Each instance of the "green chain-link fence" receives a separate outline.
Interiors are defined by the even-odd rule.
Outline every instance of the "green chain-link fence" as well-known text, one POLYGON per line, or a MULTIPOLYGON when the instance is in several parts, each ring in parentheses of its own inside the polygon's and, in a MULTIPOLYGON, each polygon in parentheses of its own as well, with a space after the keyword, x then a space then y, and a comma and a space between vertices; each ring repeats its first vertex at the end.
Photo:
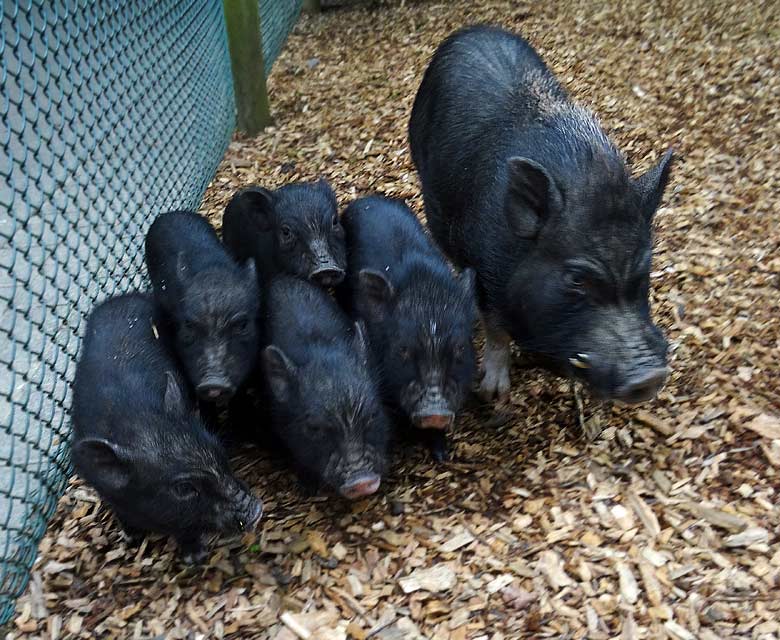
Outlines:
POLYGON ((270 74, 271 69, 283 47, 287 36, 297 20, 302 6, 302 0, 259 0, 259 10, 263 48, 265 72, 266 76, 270 74))
MULTIPOLYGON (((38 544, 70 472, 68 453, 70 386, 85 318, 96 300, 143 285, 143 236, 155 213, 174 207, 196 208, 225 150, 236 119, 222 0, 4 0, 0 41, 0 425, 0 625, 12 615, 15 599, 25 588, 38 544)), ((300 0, 269 0, 260 2, 267 74, 300 10, 300 0)))

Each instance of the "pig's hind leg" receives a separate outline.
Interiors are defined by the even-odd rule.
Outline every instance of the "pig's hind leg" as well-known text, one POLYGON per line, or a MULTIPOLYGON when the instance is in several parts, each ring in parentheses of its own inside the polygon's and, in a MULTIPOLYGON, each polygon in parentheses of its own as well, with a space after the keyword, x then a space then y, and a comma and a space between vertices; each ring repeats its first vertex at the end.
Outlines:
POLYGON ((502 329, 491 314, 484 314, 482 320, 485 333, 485 346, 482 364, 482 378, 478 392, 481 399, 486 402, 490 402, 495 399, 502 400, 508 398, 510 386, 511 337, 502 329))

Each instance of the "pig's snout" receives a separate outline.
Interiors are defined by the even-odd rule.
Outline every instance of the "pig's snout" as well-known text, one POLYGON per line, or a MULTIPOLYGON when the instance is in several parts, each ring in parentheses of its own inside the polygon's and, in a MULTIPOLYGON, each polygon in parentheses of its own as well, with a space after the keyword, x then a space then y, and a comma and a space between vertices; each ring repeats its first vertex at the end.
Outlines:
POLYGON ((238 517, 238 526, 240 530, 252 530, 257 524, 261 518, 263 513, 263 505, 261 500, 250 496, 250 503, 245 510, 243 515, 238 517))
POLYGON ((235 393, 235 388, 227 378, 220 376, 208 376, 197 385, 196 390, 198 396, 207 401, 219 402, 228 400, 235 393))
POLYGON ((312 265, 309 275, 309 279, 317 284, 324 286, 335 286, 341 283, 345 276, 345 269, 338 265, 331 253, 326 242, 319 240, 314 240, 310 246, 312 265))
POLYGON ((636 404, 648 401, 655 397, 662 387, 668 375, 668 371, 667 367, 656 367, 643 370, 631 377, 623 386, 616 390, 615 399, 626 404, 636 404))
POLYGON ((331 262, 313 269, 310 275, 310 279, 317 284, 327 287, 335 286, 339 284, 344 280, 345 272, 343 269, 339 268, 332 262, 331 262))
POLYGON ((455 416, 448 403, 438 387, 431 387, 425 392, 412 415, 412 421, 417 428, 425 429, 446 430, 452 426, 455 416))
POLYGON ((376 473, 364 472, 349 478, 343 483, 339 489, 340 494, 347 499, 356 499, 370 495, 376 492, 380 486, 381 480, 380 476, 376 473))

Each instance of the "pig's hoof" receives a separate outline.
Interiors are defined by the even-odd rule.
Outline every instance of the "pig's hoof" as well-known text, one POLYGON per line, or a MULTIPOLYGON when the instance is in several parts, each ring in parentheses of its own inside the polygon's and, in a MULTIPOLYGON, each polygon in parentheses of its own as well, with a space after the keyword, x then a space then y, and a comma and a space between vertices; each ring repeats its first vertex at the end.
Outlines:
POLYGON ((435 444, 430 447, 430 452, 433 459, 436 463, 444 463, 449 461, 450 456, 446 444, 435 444))
POLYGON ((478 395, 483 402, 489 403, 495 400, 502 401, 507 399, 509 395, 510 385, 509 370, 504 368, 492 369, 488 368, 485 372, 478 390, 478 395))
POLYGON ((120 534, 125 543, 129 547, 138 547, 142 542, 144 538, 143 532, 131 528, 127 528, 123 527, 120 531, 120 534))
POLYGON ((183 563, 190 566, 197 566, 205 563, 209 556, 208 551, 204 545, 197 543, 199 544, 182 544, 182 556, 181 558, 183 563))

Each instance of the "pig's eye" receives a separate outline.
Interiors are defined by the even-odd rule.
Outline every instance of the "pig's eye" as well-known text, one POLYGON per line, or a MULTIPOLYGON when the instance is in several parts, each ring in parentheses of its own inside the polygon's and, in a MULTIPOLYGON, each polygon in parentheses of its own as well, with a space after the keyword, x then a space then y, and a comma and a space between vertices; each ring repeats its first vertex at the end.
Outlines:
POLYGON ((280 238, 283 244, 288 245, 292 242, 294 238, 293 233, 290 227, 284 224, 280 229, 280 238))
POLYGON ((182 480, 173 484, 172 491, 177 498, 181 500, 186 500, 194 498, 198 495, 198 490, 194 483, 186 480, 182 480))
POLYGON ((332 221, 332 225, 334 228, 338 228, 340 225, 340 221, 338 215, 334 215, 332 221))
POLYGON ((578 295, 584 295, 586 291, 586 286, 587 284, 585 276, 581 273, 573 272, 568 274, 566 279, 569 290, 578 295))
POLYGON ((317 424, 307 424, 304 429, 305 433, 308 438, 317 438, 321 436, 324 430, 321 425, 317 424))
POLYGON ((196 337, 196 327, 192 322, 186 321, 182 324, 179 335, 181 340, 186 343, 189 344, 195 341, 196 337))
POLYGON ((249 329, 250 324, 247 316, 241 316, 234 318, 231 324, 234 331, 238 333, 246 333, 249 329))

